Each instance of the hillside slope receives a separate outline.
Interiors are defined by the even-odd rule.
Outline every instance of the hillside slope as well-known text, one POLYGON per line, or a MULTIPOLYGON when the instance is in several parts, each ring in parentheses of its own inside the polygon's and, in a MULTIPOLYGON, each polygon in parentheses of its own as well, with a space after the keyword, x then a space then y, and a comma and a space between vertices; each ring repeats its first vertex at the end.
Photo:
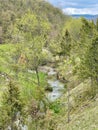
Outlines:
POLYGON ((54 7, 50 4, 49 3, 42 0, 38 1, 40 0, 28 0, 24 1, 24 0, 13 1, 9 0, 5 1, 6 0, 1 0, 0 3, 0 12, 1 10, 0 16, 1 20, 0 18, 0 43, 4 43, 7 41, 5 40, 10 38, 9 34, 8 34, 10 30, 9 29, 10 26, 14 23, 15 23, 16 19, 20 18, 29 10, 35 14, 37 15, 38 19, 43 18, 41 19, 45 19, 49 21, 51 25, 51 35, 54 35, 54 37, 58 35, 58 33, 61 29, 66 21, 67 19, 68 21, 69 16, 64 15, 60 9, 54 7))
POLYGON ((88 81, 84 83, 81 83, 73 89, 70 92, 70 110, 71 108, 70 115, 70 121, 69 123, 67 122, 68 118, 68 104, 66 104, 67 102, 67 95, 69 94, 65 94, 65 96, 63 96, 60 100, 62 104, 66 103, 65 104, 64 106, 63 104, 63 111, 62 115, 64 116, 60 117, 59 117, 58 121, 58 125, 57 130, 98 130, 98 95, 96 95, 94 99, 91 99, 88 94, 90 90, 89 85, 90 85, 88 81))

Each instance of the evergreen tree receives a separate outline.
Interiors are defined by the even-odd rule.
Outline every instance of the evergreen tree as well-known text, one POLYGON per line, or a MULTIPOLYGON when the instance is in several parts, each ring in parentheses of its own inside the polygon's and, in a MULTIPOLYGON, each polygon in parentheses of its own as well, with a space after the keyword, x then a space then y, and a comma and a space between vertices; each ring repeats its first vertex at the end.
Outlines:
POLYGON ((92 40, 92 43, 87 52, 85 58, 85 63, 87 70, 88 68, 88 73, 87 73, 90 78, 91 76, 93 80, 98 81, 98 36, 94 36, 96 37, 92 40))
POLYGON ((98 30, 98 19, 97 17, 96 26, 97 32, 98 30))
POLYGON ((4 130, 8 128, 9 127, 12 129, 10 130, 15 130, 14 125, 14 124, 17 119, 17 114, 20 113, 21 115, 22 111, 23 105, 20 95, 20 92, 19 87, 13 80, 9 80, 11 81, 9 82, 7 90, 3 93, 2 102, 2 104, 0 108, 0 129, 4 130))
POLYGON ((96 91, 98 86, 98 35, 94 37, 90 45, 85 53, 84 57, 81 58, 81 60, 80 65, 78 70, 79 72, 80 77, 85 80, 86 79, 90 79, 91 83, 91 90, 90 94, 89 92, 90 96, 94 97, 96 95, 96 91))
POLYGON ((70 55, 71 45, 71 37, 69 31, 66 29, 64 36, 62 37, 61 44, 62 54, 68 56, 70 55))

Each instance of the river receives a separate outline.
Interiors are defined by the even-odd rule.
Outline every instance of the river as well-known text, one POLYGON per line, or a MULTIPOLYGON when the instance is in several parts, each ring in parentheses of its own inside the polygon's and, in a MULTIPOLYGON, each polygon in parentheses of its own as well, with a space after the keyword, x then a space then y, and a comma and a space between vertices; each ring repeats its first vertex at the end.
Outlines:
POLYGON ((62 96, 64 88, 64 84, 61 82, 59 82, 61 81, 57 79, 57 73, 55 69, 56 68, 54 68, 47 66, 42 66, 40 67, 40 71, 41 71, 47 74, 47 81, 49 86, 53 88, 51 89, 54 91, 50 92, 47 92, 46 95, 49 100, 50 101, 54 101, 59 98, 61 97, 59 96, 62 96))

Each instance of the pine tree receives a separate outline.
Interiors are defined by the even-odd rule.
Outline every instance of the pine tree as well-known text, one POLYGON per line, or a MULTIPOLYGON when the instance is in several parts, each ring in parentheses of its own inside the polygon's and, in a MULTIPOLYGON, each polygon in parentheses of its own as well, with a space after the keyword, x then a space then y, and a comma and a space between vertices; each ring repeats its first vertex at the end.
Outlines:
POLYGON ((96 26, 97 32, 98 30, 98 19, 97 17, 96 26))
POLYGON ((68 30, 66 30, 64 36, 62 37, 61 44, 62 54, 68 56, 70 55, 71 45, 71 38, 70 34, 68 30))
POLYGON ((7 90, 3 93, 2 102, 2 106, 0 108, 1 109, 0 114, 0 129, 4 129, 4 130, 8 128, 9 127, 12 129, 10 130, 14 130, 14 124, 17 118, 17 114, 22 112, 23 104, 21 99, 20 94, 19 86, 12 80, 9 81, 11 82, 9 82, 7 90))
POLYGON ((92 76, 93 80, 98 81, 98 36, 96 36, 92 41, 92 43, 87 53, 86 54, 85 58, 85 62, 89 71, 89 73, 88 73, 91 78, 92 76))
POLYGON ((95 96, 98 84, 98 35, 94 37, 90 45, 89 47, 88 45, 88 49, 87 49, 83 58, 81 58, 80 68, 77 70, 81 72, 78 73, 80 73, 80 77, 85 80, 86 79, 90 79, 91 81, 91 93, 90 93, 93 98, 95 96))
POLYGON ((93 97, 95 92, 93 91, 95 86, 95 82, 97 83, 98 78, 97 74, 98 76, 98 35, 95 27, 96 27, 93 22, 85 20, 86 19, 82 19, 82 27, 80 31, 80 37, 78 47, 78 51, 77 55, 79 58, 79 63, 76 65, 75 72, 76 70, 79 75, 79 78, 83 79, 82 80, 82 81, 86 79, 90 79, 91 83, 91 89, 90 87, 91 92, 90 93, 93 97))

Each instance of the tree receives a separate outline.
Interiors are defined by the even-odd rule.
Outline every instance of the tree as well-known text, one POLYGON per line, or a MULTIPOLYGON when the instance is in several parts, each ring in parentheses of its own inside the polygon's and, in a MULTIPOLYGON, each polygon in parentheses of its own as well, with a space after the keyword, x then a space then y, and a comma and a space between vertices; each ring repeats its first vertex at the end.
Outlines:
MULTIPOLYGON (((39 17, 35 14, 33 13, 29 10, 24 16, 16 21, 15 27, 13 31, 14 32, 13 36, 16 37, 18 34, 19 38, 21 34, 21 38, 22 36, 24 40, 23 41, 24 47, 26 51, 25 53, 26 53, 28 60, 28 65, 29 69, 32 69, 36 71, 36 74, 39 87, 40 85, 39 77, 38 68, 41 63, 42 55, 42 50, 45 46, 46 41, 48 36, 48 33, 50 29, 50 25, 47 19, 45 20, 43 20, 39 15, 39 17)), ((21 39, 18 38, 18 40, 16 38, 16 42, 18 41, 19 43, 19 39, 21 43, 21 39)), ((15 43, 15 40, 14 41, 15 43)))
POLYGON ((2 44, 2 27, 0 25, 0 44, 2 44))
POLYGON ((42 36, 38 37, 40 36, 36 37, 32 40, 31 48, 30 46, 29 51, 28 53, 27 51, 27 55, 26 53, 28 60, 28 68, 32 70, 35 70, 36 73, 38 86, 40 86, 40 82, 39 75, 38 67, 42 64, 42 61, 44 57, 43 56, 43 49, 45 42, 45 38, 42 36))
POLYGON ((20 113, 21 116, 23 108, 23 104, 22 100, 20 96, 20 92, 19 87, 16 82, 15 82, 12 80, 10 80, 8 85, 8 89, 7 87, 5 92, 3 92, 2 103, 1 107, 0 108, 1 109, 0 112, 0 129, 4 129, 4 130, 8 128, 9 127, 12 129, 10 130, 14 130, 14 124, 17 118, 17 114, 20 113))
POLYGON ((85 55, 81 58, 80 65, 78 69, 80 78, 83 80, 88 79, 90 79, 91 83, 90 96, 94 97, 95 96, 98 85, 98 35, 96 35, 92 40, 91 44, 89 45, 87 50, 85 51, 85 55))
POLYGON ((80 30, 80 31, 79 35, 80 33, 79 40, 79 44, 78 49, 80 52, 79 51, 80 55, 84 55, 82 54, 85 53, 86 50, 91 42, 92 39, 94 35, 93 33, 94 33, 93 29, 94 29, 91 22, 88 21, 84 18, 81 19, 82 23, 82 26, 80 30), (84 50, 84 51, 83 52, 83 50, 84 50))
POLYGON ((68 30, 66 30, 64 36, 62 37, 61 44, 61 50, 62 48, 61 52, 63 55, 68 56, 70 55, 71 45, 71 38, 70 34, 68 30))
POLYGON ((98 19, 97 17, 96 26, 97 32, 98 30, 98 19))
POLYGON ((86 78, 91 77, 93 80, 98 81, 98 55, 97 57, 98 53, 98 36, 94 36, 96 37, 92 40, 91 46, 90 46, 85 54, 85 56, 81 63, 82 64, 84 65, 83 69, 85 69, 82 71, 87 70, 85 74, 86 77, 88 77, 86 78))

